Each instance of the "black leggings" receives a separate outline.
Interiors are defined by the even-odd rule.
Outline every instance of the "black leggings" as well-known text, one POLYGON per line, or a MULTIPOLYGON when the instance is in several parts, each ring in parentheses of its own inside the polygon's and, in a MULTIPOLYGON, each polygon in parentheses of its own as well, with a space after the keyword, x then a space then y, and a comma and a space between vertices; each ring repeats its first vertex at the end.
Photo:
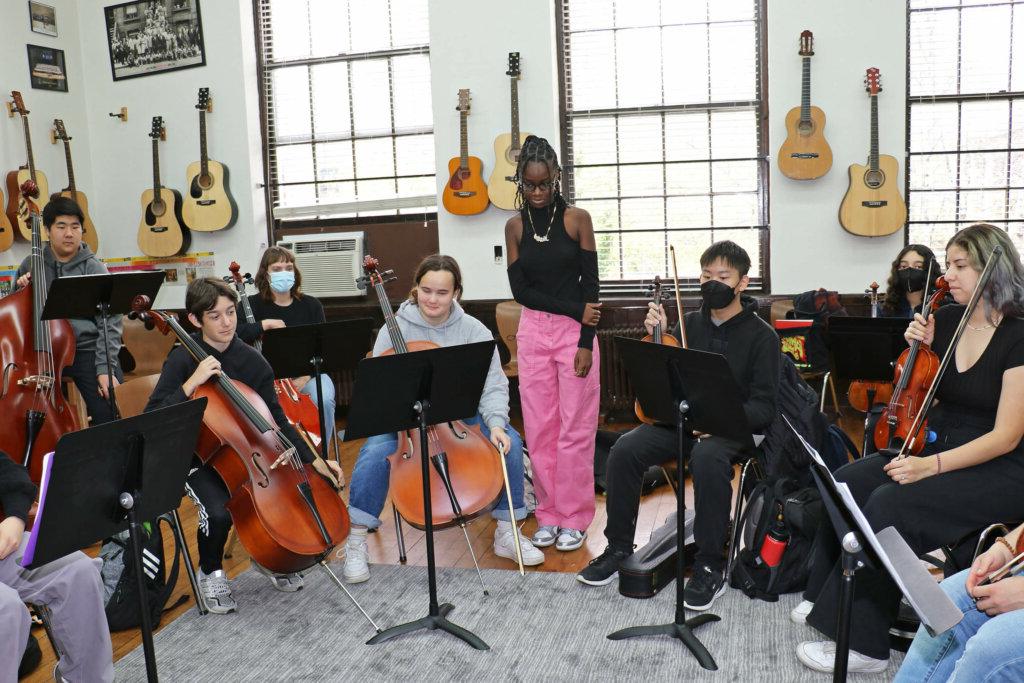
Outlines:
MULTIPOLYGON (((228 491, 217 473, 209 467, 200 464, 189 476, 186 482, 186 491, 198 508, 198 519, 197 540, 200 567, 205 574, 221 569, 224 549, 232 524, 230 515, 226 508, 229 497, 228 491)), ((197 459, 192 465, 199 464, 197 459)))

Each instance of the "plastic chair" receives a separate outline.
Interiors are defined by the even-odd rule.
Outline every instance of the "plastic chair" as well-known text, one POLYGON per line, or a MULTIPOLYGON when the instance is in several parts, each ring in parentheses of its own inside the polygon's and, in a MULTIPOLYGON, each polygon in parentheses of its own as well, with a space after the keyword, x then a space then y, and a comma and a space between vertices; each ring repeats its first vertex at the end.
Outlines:
POLYGON ((511 300, 501 302, 496 305, 496 321, 500 337, 510 352, 511 359, 502 367, 508 378, 518 377, 517 346, 516 336, 521 316, 522 307, 518 302, 511 300))

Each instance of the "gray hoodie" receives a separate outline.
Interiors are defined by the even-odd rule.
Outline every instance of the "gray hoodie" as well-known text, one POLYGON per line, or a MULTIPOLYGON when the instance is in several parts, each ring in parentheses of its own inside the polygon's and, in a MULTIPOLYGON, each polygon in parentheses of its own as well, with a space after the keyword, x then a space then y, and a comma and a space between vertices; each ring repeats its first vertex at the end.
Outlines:
MULTIPOLYGON (((453 300, 451 314, 445 322, 436 326, 429 324, 422 316, 417 306, 406 299, 401 305, 396 315, 401 333, 406 341, 429 341, 445 347, 494 340, 493 334, 483 323, 465 313, 457 301, 453 300)), ((509 421, 509 402, 508 381, 502 369, 498 352, 495 350, 488 373, 478 410, 485 424, 492 429, 496 427, 506 428, 509 421)), ((386 327, 381 327, 373 349, 374 357, 393 347, 386 327)))
MULTIPOLYGON (((83 242, 78 253, 65 263, 56 260, 51 248, 47 244, 43 249, 45 281, 44 285, 48 292, 50 282, 60 277, 96 274, 107 274, 107 269, 95 256, 88 245, 83 242)), ((103 343, 99 326, 103 323, 100 315, 92 318, 69 320, 76 338, 76 352, 95 352, 96 375, 103 375, 107 373, 107 351, 103 343)), ((119 368, 118 353, 122 345, 122 333, 123 325, 122 316, 111 316, 107 329, 108 340, 113 359, 113 372, 119 368)), ((31 255, 23 260, 17 272, 17 278, 29 272, 31 255)))

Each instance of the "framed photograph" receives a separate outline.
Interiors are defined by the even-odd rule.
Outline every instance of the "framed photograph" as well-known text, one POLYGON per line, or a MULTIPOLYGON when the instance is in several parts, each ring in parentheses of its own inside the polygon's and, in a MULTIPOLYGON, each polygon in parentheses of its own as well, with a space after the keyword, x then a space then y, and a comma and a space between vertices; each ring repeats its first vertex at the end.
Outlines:
POLYGON ((34 32, 54 37, 58 36, 56 24, 55 8, 42 3, 29 0, 30 29, 34 32))
POLYGON ((104 8, 112 76, 114 81, 206 65, 199 0, 137 0, 104 8))
POLYGON ((67 92, 68 88, 66 74, 64 51, 59 49, 28 44, 27 48, 31 87, 37 89, 54 91, 67 92))

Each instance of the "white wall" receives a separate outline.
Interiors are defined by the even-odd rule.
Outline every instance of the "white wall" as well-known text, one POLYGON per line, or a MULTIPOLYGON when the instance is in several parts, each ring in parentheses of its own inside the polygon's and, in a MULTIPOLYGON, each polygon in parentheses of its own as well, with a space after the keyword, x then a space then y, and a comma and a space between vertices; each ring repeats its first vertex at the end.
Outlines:
POLYGON ((867 67, 880 68, 883 90, 879 98, 879 152, 895 156, 901 166, 897 185, 903 195, 905 165, 906 49, 906 3, 892 0, 768 0, 768 30, 771 274, 774 293, 794 293, 822 286, 844 292, 862 292, 873 279, 883 283, 890 262, 903 244, 903 231, 881 238, 859 237, 846 232, 838 222, 838 209, 848 186, 848 165, 868 162, 870 103, 862 82, 867 67), (822 108, 827 118, 825 136, 833 151, 833 167, 823 178, 809 181, 794 181, 780 174, 775 156, 786 135, 784 120, 789 109, 800 104, 801 62, 798 52, 799 33, 806 28, 813 32, 815 53, 811 61, 812 80, 811 103, 822 108))

